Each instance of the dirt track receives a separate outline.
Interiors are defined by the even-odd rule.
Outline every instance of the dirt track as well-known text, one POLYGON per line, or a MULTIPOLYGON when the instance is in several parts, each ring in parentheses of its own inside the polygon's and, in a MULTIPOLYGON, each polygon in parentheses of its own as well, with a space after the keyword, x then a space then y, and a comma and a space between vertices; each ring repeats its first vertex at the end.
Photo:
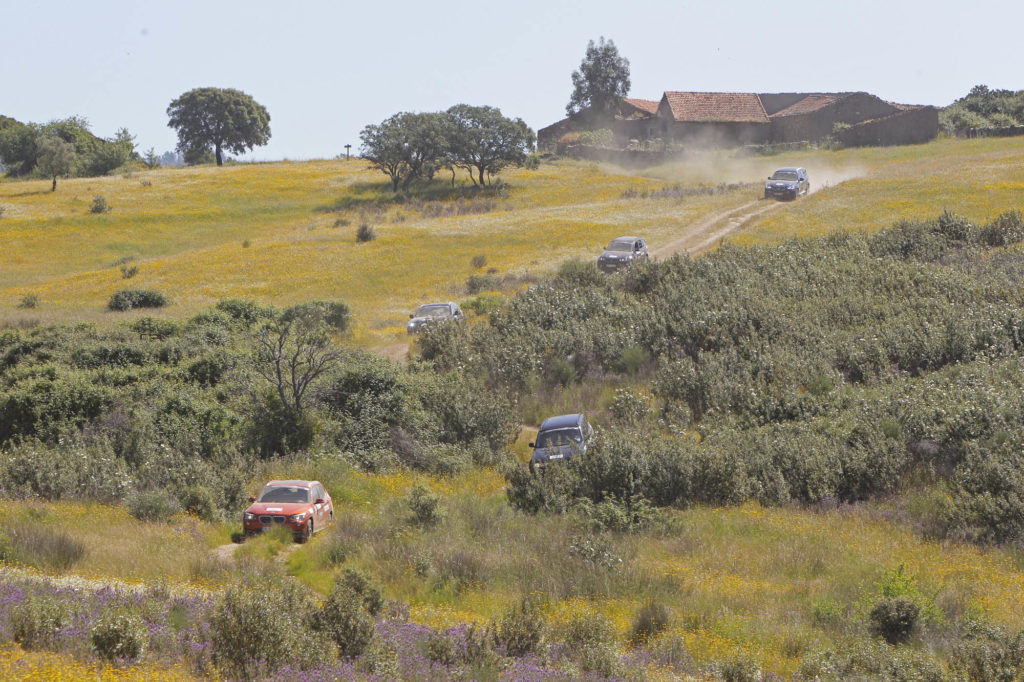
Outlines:
POLYGON ((705 250, 731 233, 740 229, 750 220, 767 212, 775 210, 784 204, 781 202, 766 200, 756 200, 725 212, 706 217, 684 229, 684 235, 653 251, 652 257, 659 261, 680 252, 695 254, 705 250))

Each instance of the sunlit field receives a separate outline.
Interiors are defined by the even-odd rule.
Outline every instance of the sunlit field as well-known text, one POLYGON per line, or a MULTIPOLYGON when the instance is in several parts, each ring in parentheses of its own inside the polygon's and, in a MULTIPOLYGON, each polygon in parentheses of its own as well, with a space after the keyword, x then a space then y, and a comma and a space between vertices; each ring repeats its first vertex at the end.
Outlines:
MULTIPOLYGON (((245 460, 232 500, 245 500, 271 479, 319 479, 334 498, 336 522, 302 545, 282 531, 240 541, 240 508, 214 505, 203 520, 181 510, 141 517, 130 496, 112 505, 28 492, 0 504, 0 677, 7 679, 218 679, 202 620, 230 585, 281 573, 310 590, 319 609, 348 568, 374 578, 389 602, 375 622, 391 646, 400 639, 391 629, 407 625, 424 629, 403 655, 424 663, 419 679, 433 679, 427 650, 433 635, 473 625, 491 629, 527 595, 537 600, 552 650, 477 678, 469 664, 450 671, 454 679, 541 679, 513 667, 560 655, 566 632, 595 613, 608 619, 615 634, 610 645, 625 679, 771 679, 722 673, 723 662, 750 662, 760 672, 791 678, 819 654, 890 647, 871 631, 871 610, 892 588, 921 607, 920 628, 909 642, 885 650, 949 658, 971 622, 1018 633, 1024 601, 1024 551, 1010 540, 1000 545, 941 538, 928 524, 953 497, 952 484, 922 464, 891 488, 845 502, 831 495, 805 501, 693 498, 656 509, 630 529, 597 523, 597 512, 567 505, 557 513, 526 513, 510 503, 513 464, 528 461, 540 421, 552 414, 584 411, 599 429, 614 430, 617 388, 663 402, 653 388, 660 375, 648 357, 631 372, 608 369, 560 383, 545 373, 515 397, 510 434, 490 459, 476 460, 466 441, 423 443, 466 457, 463 464, 419 470, 390 457, 406 422, 381 422, 383 450, 363 459, 330 440, 245 460), (108 601, 136 599, 146 617, 154 653, 137 663, 104 664, 89 650, 85 633, 67 627, 58 646, 36 650, 13 642, 13 606, 39 585, 74 605, 79 623, 98 618, 108 601), (650 603, 667 609, 668 627, 648 640, 634 640, 639 613, 650 603), (412 490, 435 494, 436 515, 426 520, 413 500, 412 490)), ((11 381, 25 405, 58 411, 41 399, 50 373, 86 383, 96 377, 84 354, 73 372, 28 342, 37 325, 83 322, 114 326, 147 314, 184 320, 228 297, 284 305, 316 299, 345 301, 353 312, 353 331, 340 343, 381 351, 383 346, 407 347, 406 315, 420 303, 440 299, 468 303, 470 275, 512 275, 488 280, 509 294, 575 258, 592 260, 610 238, 628 234, 644 235, 655 252, 696 226, 738 217, 726 240, 741 245, 770 244, 837 231, 876 232, 899 220, 934 219, 945 209, 981 223, 1024 204, 1024 138, 948 140, 907 147, 801 151, 758 158, 711 152, 643 171, 561 159, 501 174, 501 183, 482 191, 444 173, 403 199, 393 196, 385 177, 356 159, 146 170, 113 177, 62 180, 52 194, 49 181, 0 181, 0 334, 8 337, 11 381), (815 186, 810 196, 779 205, 762 199, 761 182, 779 166, 805 166, 815 186), (107 311, 110 294, 124 288, 159 290, 172 301, 166 308, 126 313, 107 311), (377 239, 360 244, 355 232, 363 223, 375 229, 377 239), (112 205, 110 213, 90 213, 96 195, 112 205)), ((365 371, 382 393, 405 391, 416 410, 437 406, 415 401, 417 382, 442 376, 438 367, 412 362, 365 371), (391 369, 410 373, 391 385, 391 369)), ((216 388, 196 382, 168 388, 165 415, 187 398, 218 420, 241 385, 226 378, 216 388)), ((644 412, 646 434, 673 429, 672 459, 692 440, 713 443, 709 420, 672 423, 655 406, 644 412)), ((835 375, 837 404, 870 404, 875 389, 835 375)), ((158 363, 110 368, 103 380, 143 381, 158 363)), ((349 679, 396 679, 374 668, 382 650, 370 650, 349 679)), ((1006 384, 1017 364, 963 389, 1006 384)), ((992 246, 983 257, 1014 259, 1021 248, 992 246)), ((0 462, 12 466, 21 435, 6 444, 0 462)), ((379 357, 353 352, 347 362, 375 363, 379 357)), ((161 381, 190 372, 184 358, 161 381)), ((127 330, 116 348, 136 343, 127 330)), ((951 376, 967 363, 949 360, 951 376)), ((56 477, 69 460, 54 458, 56 477)), ((970 413, 964 421, 1001 418, 970 413)))
POLYGON ((52 194, 46 181, 0 182, 2 266, 0 270, 0 321, 117 321, 124 315, 105 312, 107 298, 121 288, 158 289, 173 303, 158 314, 181 318, 228 296, 282 304, 315 298, 345 299, 355 312, 355 339, 363 344, 400 340, 406 313, 423 301, 466 298, 465 278, 494 269, 501 273, 546 272, 571 257, 592 258, 610 238, 623 234, 645 235, 654 249, 682 235, 691 224, 760 199, 760 182, 775 166, 806 165, 816 186, 829 185, 809 197, 749 221, 728 239, 744 244, 842 230, 876 230, 898 218, 929 217, 944 208, 981 220, 1015 206, 1024 183, 1024 141, 1012 139, 948 140, 910 147, 797 152, 768 157, 737 158, 727 153, 697 156, 680 163, 639 171, 566 161, 502 174, 505 189, 477 195, 461 176, 454 190, 445 175, 404 203, 394 202, 384 177, 357 160, 278 163, 141 171, 124 176, 63 180, 52 194), (752 183, 721 193, 673 198, 642 197, 646 193, 678 183, 684 188, 725 183, 752 183), (357 244, 354 231, 365 221, 377 231, 376 241, 357 244), (90 214, 92 198, 101 194, 113 208, 106 214, 90 214), (28 293, 38 296, 35 309, 16 307, 28 293), (130 280, 122 275, 121 265, 139 268, 130 280), (471 261, 480 255, 485 263, 477 269, 471 261))

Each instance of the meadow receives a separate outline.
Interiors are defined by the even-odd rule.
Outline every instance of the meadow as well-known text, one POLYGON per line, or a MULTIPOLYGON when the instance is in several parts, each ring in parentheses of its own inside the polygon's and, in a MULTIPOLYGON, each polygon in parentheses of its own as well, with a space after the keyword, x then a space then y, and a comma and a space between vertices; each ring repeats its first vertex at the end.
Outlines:
POLYGON ((136 171, 120 176, 68 180, 53 194, 45 181, 0 182, 0 241, 5 246, 0 278, 0 320, 113 322, 124 317, 105 312, 109 295, 122 288, 157 289, 171 298, 172 305, 158 314, 181 318, 230 296, 282 305, 315 298, 343 298, 355 312, 355 341, 364 346, 401 342, 405 315, 424 301, 464 298, 466 277, 492 270, 515 274, 552 272, 566 258, 592 258, 609 239, 624 233, 643 234, 655 250, 703 219, 760 199, 760 181, 779 165, 805 165, 820 192, 752 220, 728 239, 740 243, 762 243, 842 229, 876 231, 898 219, 930 216, 945 208, 981 221, 1013 205, 1023 184, 1024 142, 1010 140, 944 140, 912 147, 797 152, 771 157, 736 158, 729 154, 709 154, 641 172, 568 161, 544 164, 537 171, 507 171, 499 188, 477 193, 459 177, 455 189, 440 179, 409 201, 395 202, 382 175, 371 172, 359 160, 278 163, 136 171), (720 193, 645 198, 641 195, 678 184, 686 188, 738 184, 720 193), (357 244, 354 231, 364 222, 375 228, 377 240, 357 244), (88 210, 95 195, 103 195, 113 210, 94 215, 88 210), (31 309, 16 308, 26 295, 36 295, 39 304, 31 309), (130 281, 123 278, 122 264, 139 268, 130 281), (484 265, 474 268, 473 257, 481 257, 484 265))
POLYGON ((44 181, 0 182, 0 458, 0 674, 31 678, 470 679, 980 679, 1003 664, 1009 676, 1024 673, 1024 558, 1016 481, 1023 481, 1024 383, 1018 378, 1024 302, 1018 294, 1024 139, 938 140, 914 147, 797 152, 751 159, 711 153, 643 172, 563 160, 503 174, 502 183, 482 191, 441 179, 401 200, 358 161, 293 162, 159 170, 63 181, 55 194, 44 181), (343 300, 353 312, 340 363, 319 383, 300 451, 261 450, 261 438, 282 424, 271 400, 254 403, 252 340, 277 311, 224 298, 284 306, 312 300, 343 300), (602 277, 589 264, 602 243, 619 234, 643 234, 655 249, 702 220, 761 202, 759 180, 783 164, 805 166, 819 187, 811 196, 751 217, 706 257, 671 259, 628 276, 602 277), (337 523, 304 546, 272 533, 233 545, 243 502, 270 478, 316 478, 335 496, 337 523), (540 478, 523 476, 534 427, 547 414, 585 410, 600 430, 589 460, 540 478), (466 278, 487 274, 499 292, 464 329, 435 329, 410 345, 402 323, 413 305, 437 298, 473 303, 466 278), (235 660, 224 614, 269 614, 282 643, 305 631, 324 653, 315 662, 294 651, 265 649, 235 660), (873 628, 877 605, 895 598, 917 608, 912 636, 890 645, 873 628), (128 287, 160 290, 172 305, 140 314, 106 311, 109 295, 128 287), (144 654, 107 657, 91 633, 110 617, 126 617, 118 634, 149 646, 144 654), (342 628, 370 638, 358 655, 326 654, 342 628), (129 323, 151 314, 174 322, 157 336, 138 335, 129 323), (400 346, 402 364, 362 352, 400 346), (378 239, 359 244, 354 232, 366 222, 378 239), (103 215, 88 212, 97 194, 114 208, 103 215), (25 621, 39 625, 37 645, 25 639, 25 621), (34 293, 37 307, 17 307, 34 293))

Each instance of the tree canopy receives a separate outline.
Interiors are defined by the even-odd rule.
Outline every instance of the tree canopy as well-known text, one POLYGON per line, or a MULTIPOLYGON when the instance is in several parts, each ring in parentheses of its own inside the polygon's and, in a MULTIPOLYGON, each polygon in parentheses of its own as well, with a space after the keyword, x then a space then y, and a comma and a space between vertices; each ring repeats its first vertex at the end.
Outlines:
POLYGON ((967 95, 957 100, 940 112, 940 121, 947 131, 954 134, 967 128, 991 128, 1024 125, 1024 91, 1014 91, 1003 89, 991 89, 984 85, 977 85, 971 89, 967 95))
POLYGON ((589 109, 592 113, 608 115, 612 113, 620 98, 625 97, 630 90, 630 72, 628 59, 620 56, 617 48, 612 40, 605 40, 603 35, 596 45, 593 40, 589 41, 586 52, 579 69, 572 73, 573 91, 566 109, 568 115, 572 116, 589 109))
POLYGON ((7 117, 0 121, 0 157, 7 173, 12 176, 42 175, 46 177, 54 177, 51 173, 40 169, 40 142, 45 138, 53 138, 71 145, 74 155, 71 168, 57 175, 96 176, 106 174, 128 163, 136 158, 134 138, 125 128, 120 128, 113 139, 102 139, 90 132, 88 121, 81 117, 73 116, 68 118, 52 121, 44 125, 33 123, 23 123, 7 117))
POLYGON ((485 175, 496 174, 509 165, 522 165, 535 143, 535 135, 522 119, 511 119, 504 117, 499 109, 488 106, 474 106, 459 104, 448 109, 446 113, 451 124, 449 150, 449 159, 453 166, 466 169, 473 179, 475 170, 481 186, 485 184, 485 175))
POLYGON ((212 150, 218 166, 223 165, 223 151, 240 154, 259 146, 265 145, 270 139, 270 116, 266 109, 249 95, 239 90, 207 87, 190 90, 171 102, 167 110, 169 118, 168 126, 177 130, 179 143, 177 148, 188 158, 202 158, 202 152, 212 150))
POLYGON ((419 113, 401 112, 390 117, 378 125, 367 125, 359 135, 362 141, 361 155, 390 178, 393 191, 406 190, 412 181, 418 178, 430 179, 445 162, 451 136, 451 123, 446 115, 439 113, 419 113))
POLYGON ((57 187, 57 177, 70 175, 76 159, 75 149, 73 145, 53 135, 42 136, 36 143, 37 153, 37 166, 43 174, 53 179, 51 191, 55 191, 57 187))
POLYGON ((377 125, 367 125, 361 133, 361 156, 389 177, 394 191, 407 190, 412 182, 419 179, 431 179, 439 168, 447 167, 452 169, 459 168, 467 169, 474 184, 485 185, 487 176, 496 174, 509 165, 523 165, 536 140, 533 131, 520 119, 508 119, 495 107, 458 104, 444 112, 416 113, 403 112, 394 115, 377 125))

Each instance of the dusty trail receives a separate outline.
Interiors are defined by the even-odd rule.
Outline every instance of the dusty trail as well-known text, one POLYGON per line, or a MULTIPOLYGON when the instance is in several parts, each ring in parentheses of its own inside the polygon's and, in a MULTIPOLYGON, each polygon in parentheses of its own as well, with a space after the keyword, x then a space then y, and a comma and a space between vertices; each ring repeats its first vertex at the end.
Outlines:
POLYGON ((680 252, 695 254, 708 248, 729 234, 740 229, 748 222, 754 218, 770 211, 778 209, 784 203, 770 200, 756 200, 727 211, 709 216, 685 228, 683 236, 670 242, 659 249, 655 250, 652 255, 656 260, 662 260, 680 252))

